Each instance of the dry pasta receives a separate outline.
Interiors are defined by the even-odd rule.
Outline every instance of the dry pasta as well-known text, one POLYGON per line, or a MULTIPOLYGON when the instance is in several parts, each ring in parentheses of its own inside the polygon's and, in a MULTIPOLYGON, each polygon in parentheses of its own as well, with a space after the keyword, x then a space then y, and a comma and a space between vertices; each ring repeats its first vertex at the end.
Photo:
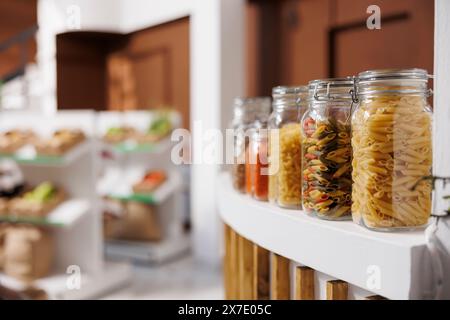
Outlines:
POLYGON ((302 177, 301 162, 301 127, 299 123, 288 123, 281 127, 281 129, 271 129, 270 143, 269 194, 269 199, 277 200, 278 206, 292 208, 301 208, 301 181, 302 177))
POLYGON ((427 102, 423 96, 379 95, 374 97, 363 99, 353 116, 352 123, 353 171, 352 175, 354 183, 352 196, 353 202, 352 209, 354 221, 370 228, 414 227, 426 224, 431 213, 431 184, 423 180, 413 191, 412 189, 422 177, 430 174, 432 162, 431 145, 431 117, 427 110, 427 102))
POLYGON ((351 202, 351 190, 352 186, 351 175, 351 157, 352 153, 350 141, 350 125, 343 121, 331 118, 320 120, 315 120, 310 117, 303 120, 303 140, 302 144, 303 152, 303 207, 310 212, 314 212, 320 217, 335 219, 341 219, 350 216, 351 202))

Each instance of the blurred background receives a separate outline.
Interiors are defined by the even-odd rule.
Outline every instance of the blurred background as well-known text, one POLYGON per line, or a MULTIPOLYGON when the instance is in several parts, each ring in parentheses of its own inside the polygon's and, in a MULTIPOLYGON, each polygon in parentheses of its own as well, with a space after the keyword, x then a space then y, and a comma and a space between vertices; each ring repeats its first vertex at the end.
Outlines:
MULTIPOLYGON (((211 1, 209 5, 198 1, 174 1, 173 15, 163 1, 115 1, 0 0, 0 97, 2 133, 9 144, 8 134, 31 128, 37 134, 52 137, 57 130, 77 128, 76 123, 86 124, 83 133, 94 156, 79 162, 81 168, 67 166, 47 169, 28 167, 33 161, 15 159, 24 177, 24 181, 34 187, 50 179, 73 195, 83 195, 83 186, 73 184, 70 177, 89 167, 85 183, 96 185, 96 196, 88 199, 98 225, 87 232, 85 226, 97 223, 82 222, 69 226, 74 238, 88 233, 92 242, 79 245, 70 244, 72 238, 44 222, 31 224, 43 234, 51 233, 56 242, 64 242, 63 249, 56 250, 46 271, 23 283, 22 277, 4 266, 0 282, 7 294, 36 294, 35 290, 43 289, 47 296, 59 298, 99 296, 104 298, 223 299, 221 268, 221 224, 215 211, 213 180, 201 181, 200 169, 206 174, 220 170, 220 166, 210 167, 175 166, 170 163, 170 131, 176 128, 191 129, 195 121, 213 119, 210 124, 223 129, 231 119, 232 98, 237 95, 254 96, 270 96, 272 87, 279 85, 302 85, 313 79, 352 75, 367 69, 420 67, 431 71, 433 67, 434 15, 433 0, 257 0, 211 1), (93 250, 98 264, 81 269, 92 269, 86 294, 71 295, 54 283, 67 276, 65 265, 78 264, 76 251, 93 250), (130 187, 154 172, 164 175, 163 181, 172 183, 159 201, 130 198, 130 187), (190 12, 203 12, 200 6, 211 8, 218 14, 202 21, 202 26, 209 25, 220 32, 199 37, 199 18, 190 12), (381 30, 370 30, 366 27, 367 7, 374 4, 381 7, 381 30), (150 141, 145 140, 154 127, 167 120, 171 129, 150 141), (208 81, 209 57, 221 57, 216 79, 208 81), (104 231, 115 218, 122 219, 120 228, 132 228, 107 235, 104 231), (146 222, 149 227, 136 237, 136 225, 146 222), (125 135, 112 143, 107 136, 118 132, 125 135), (111 187, 127 183, 128 190, 111 191, 111 187), (136 152, 135 148, 149 143, 152 149, 136 152), (201 95, 208 96, 215 93, 213 100, 202 100, 201 95), (69 258, 56 257, 62 250, 69 258), (132 140, 133 144, 116 145, 132 140), (205 86, 199 87, 201 77, 205 86)), ((24 225, 30 229, 30 222, 21 224, 5 218, 0 230, 0 246, 11 245, 13 240, 25 242, 16 229, 24 225)), ((30 247, 47 246, 27 240, 30 247)), ((187 151, 182 157, 189 159, 191 154, 187 151)))

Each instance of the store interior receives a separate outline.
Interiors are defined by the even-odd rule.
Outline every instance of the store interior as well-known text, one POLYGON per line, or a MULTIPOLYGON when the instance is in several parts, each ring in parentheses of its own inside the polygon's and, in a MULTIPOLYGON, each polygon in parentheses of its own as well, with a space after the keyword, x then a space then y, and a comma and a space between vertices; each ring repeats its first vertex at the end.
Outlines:
MULTIPOLYGON (((285 0, 277 1, 255 0, 133 0, 0 0, 0 299, 416 299, 433 297, 435 274, 423 232, 431 212, 431 182, 407 178, 431 175, 431 114, 435 98, 426 91, 437 81, 427 77, 435 71, 435 6, 429 0, 285 0), (406 154, 386 151, 385 164, 392 157, 392 166, 404 165, 404 169, 377 169, 363 147, 363 137, 370 126, 362 115, 377 100, 364 100, 365 78, 372 86, 373 77, 401 81, 394 86, 401 94, 417 85, 419 100, 404 99, 415 113, 409 120, 378 134, 392 136, 404 129, 420 146, 406 154), (244 164, 224 163, 223 137, 209 131, 247 126, 251 130, 250 143, 259 155, 260 148, 276 149, 260 129, 280 129, 280 154, 287 152, 291 160, 281 159, 277 184, 287 183, 288 192, 277 185, 275 200, 271 201, 271 176, 247 175, 250 170, 260 169, 257 155, 256 165, 247 168, 246 137, 238 145, 246 150, 232 159, 244 158, 244 164), (369 192, 354 182, 352 196, 352 176, 365 176, 366 170, 401 178, 387 183, 395 186, 408 183, 408 198, 397 200, 406 216, 386 218, 385 212, 397 208, 395 204, 376 207, 363 203, 369 192), (316 126, 325 116, 312 113, 301 120, 299 110, 329 101, 334 93, 338 98, 325 117, 332 114, 333 120, 322 127, 316 126), (368 26, 372 5, 381 8, 381 28, 368 26), (325 144, 331 158, 323 161, 315 138, 325 131, 325 144), (330 172, 334 181, 319 189, 324 179, 313 175, 315 169, 330 172), (383 286, 371 285, 370 278, 380 267, 383 273, 383 286), (407 71, 366 74, 361 72, 382 69, 407 71), (360 104, 354 109, 357 77, 360 104), (416 137, 411 127, 428 126, 416 137), (283 152, 283 133, 292 149, 283 152), (349 110, 356 114, 350 129, 349 110), (352 220, 354 208, 363 214, 352 220), (294 106, 294 115, 287 114, 291 102, 294 106), (379 218, 364 214, 364 207, 379 218), (311 81, 334 78, 342 80, 311 81), (311 170, 306 175, 300 168, 311 170)), ((396 192, 374 193, 373 204, 385 199, 394 202, 396 192)), ((383 107, 383 125, 389 122, 387 107, 383 107)), ((448 274, 443 282, 450 286, 448 274)))

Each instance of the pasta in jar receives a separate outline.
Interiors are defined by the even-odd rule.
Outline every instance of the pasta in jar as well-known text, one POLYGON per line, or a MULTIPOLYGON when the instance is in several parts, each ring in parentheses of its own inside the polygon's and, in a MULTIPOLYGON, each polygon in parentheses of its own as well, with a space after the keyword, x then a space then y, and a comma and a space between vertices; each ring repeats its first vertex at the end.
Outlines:
POLYGON ((432 158, 431 114, 427 101, 427 72, 419 69, 408 69, 406 70, 391 70, 369 71, 360 74, 358 87, 360 103, 354 113, 352 120, 353 172, 353 220, 371 229, 388 230, 395 228, 416 228, 427 224, 431 211, 431 183, 421 178, 431 174, 432 158))
POLYGON ((301 181, 302 177, 301 162, 301 127, 299 123, 291 123, 283 126, 279 131, 279 159, 278 184, 277 203, 283 207, 301 207, 301 181))
POLYGON ((303 183, 302 192, 304 209, 308 212, 313 213, 320 218, 334 220, 350 219, 351 215, 351 202, 352 182, 351 177, 352 167, 351 163, 352 159, 350 115, 352 103, 352 98, 350 91, 353 87, 352 81, 347 78, 335 79, 317 80, 310 82, 311 99, 310 108, 302 120, 302 139, 303 183))
POLYGON ((301 130, 300 119, 306 110, 307 106, 308 89, 305 85, 298 87, 275 87, 273 90, 273 111, 269 121, 270 134, 269 165, 269 201, 276 202, 278 206, 285 208, 301 209, 301 182, 302 178, 301 161, 301 130))

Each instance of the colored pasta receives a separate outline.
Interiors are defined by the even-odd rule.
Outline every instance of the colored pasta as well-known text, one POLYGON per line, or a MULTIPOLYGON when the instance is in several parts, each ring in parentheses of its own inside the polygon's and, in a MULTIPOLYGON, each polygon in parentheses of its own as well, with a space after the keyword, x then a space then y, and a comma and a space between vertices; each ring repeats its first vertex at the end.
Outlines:
POLYGON ((303 152, 303 206, 306 211, 313 212, 320 217, 328 219, 346 219, 351 213, 351 191, 352 187, 351 178, 351 173, 352 169, 351 164, 352 153, 350 139, 350 125, 344 120, 336 120, 334 117, 324 118, 317 117, 317 121, 312 116, 308 116, 302 121, 303 129, 303 140, 302 144, 303 152))

